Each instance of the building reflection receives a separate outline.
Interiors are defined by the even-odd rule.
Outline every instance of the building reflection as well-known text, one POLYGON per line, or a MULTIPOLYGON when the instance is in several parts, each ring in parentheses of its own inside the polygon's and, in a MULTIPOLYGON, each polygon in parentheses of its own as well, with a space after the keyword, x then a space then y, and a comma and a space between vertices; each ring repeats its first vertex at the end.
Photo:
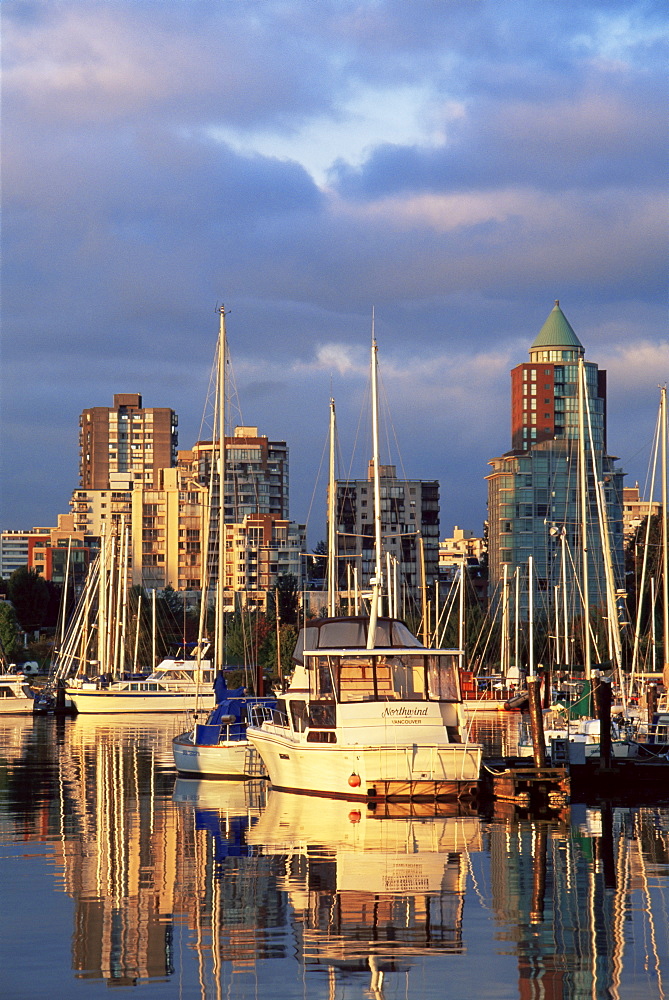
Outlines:
POLYGON ((661 966, 667 959, 667 912, 658 877, 649 877, 649 862, 654 873, 669 870, 669 811, 650 808, 622 808, 606 804, 593 808, 573 804, 555 823, 517 816, 510 810, 489 828, 493 907, 497 920, 505 929, 499 937, 516 951, 518 963, 518 995, 521 1000, 607 1000, 620 996, 623 966, 639 970, 638 996, 661 998, 666 995, 661 966))
POLYGON ((73 941, 73 967, 78 978, 103 978, 116 985, 131 984, 143 979, 164 980, 174 972, 172 946, 177 861, 180 856, 179 834, 172 808, 166 808, 166 796, 171 780, 163 752, 175 723, 171 721, 156 725, 155 719, 118 720, 93 716, 80 716, 66 725, 59 759, 62 818, 62 863, 64 887, 76 902, 73 941))

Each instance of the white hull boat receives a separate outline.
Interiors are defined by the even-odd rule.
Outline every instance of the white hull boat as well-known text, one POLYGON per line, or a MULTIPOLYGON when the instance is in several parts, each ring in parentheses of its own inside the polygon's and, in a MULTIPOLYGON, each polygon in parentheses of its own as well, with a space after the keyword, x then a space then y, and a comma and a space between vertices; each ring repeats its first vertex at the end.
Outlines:
POLYGON ((17 674, 4 673, 0 675, 0 715, 33 713, 34 703, 34 694, 27 681, 27 677, 21 673, 17 674))
POLYGON ((83 714, 136 713, 188 713, 194 709, 196 702, 207 711, 214 707, 213 670, 209 660, 166 658, 147 677, 107 682, 100 678, 94 681, 76 678, 66 686, 66 697, 70 699, 77 713, 83 714))
POLYGON ((257 770, 252 774, 253 762, 248 755, 254 752, 246 740, 229 741, 225 740, 214 745, 206 745, 199 741, 198 726, 176 737, 172 741, 174 761, 178 773, 185 777, 210 778, 215 777, 241 780, 258 776, 257 770))
MULTIPOLYGON (((554 767, 560 764, 581 764, 587 761, 600 758, 600 719, 584 719, 570 720, 557 727, 550 726, 544 728, 544 736, 547 758, 554 767)), ((611 741, 611 756, 615 759, 628 759, 638 756, 638 743, 621 733, 616 724, 612 724, 611 741)), ((528 757, 533 755, 532 741, 524 740, 519 746, 519 756, 528 757)))
POLYGON ((227 697, 221 700, 204 724, 197 723, 189 730, 175 737, 172 742, 175 767, 181 776, 205 778, 219 778, 243 780, 266 776, 264 766, 256 750, 246 737, 247 722, 250 712, 271 711, 276 707, 276 699, 245 696, 242 688, 237 691, 227 692, 227 697))
POLYGON ((482 746, 467 743, 459 688, 457 651, 425 649, 399 620, 378 618, 376 625, 376 645, 368 650, 366 640, 369 618, 317 619, 301 631, 294 656, 296 666, 289 688, 278 700, 277 708, 247 727, 247 737, 261 755, 273 787, 281 790, 365 801, 381 800, 466 799, 476 795, 481 763, 482 746))

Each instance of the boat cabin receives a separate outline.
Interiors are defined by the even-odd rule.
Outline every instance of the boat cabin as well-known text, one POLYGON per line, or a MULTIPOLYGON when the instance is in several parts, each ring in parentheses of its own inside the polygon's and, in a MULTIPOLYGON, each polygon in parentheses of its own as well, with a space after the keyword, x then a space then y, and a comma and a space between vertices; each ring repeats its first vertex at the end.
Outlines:
POLYGON ((428 715, 416 703, 450 703, 451 711, 445 711, 444 720, 450 728, 457 724, 456 706, 461 701, 458 670, 459 654, 457 650, 437 650, 425 648, 403 623, 393 619, 379 619, 376 633, 378 644, 372 649, 366 649, 368 618, 325 619, 310 623, 300 632, 294 655, 296 666, 286 697, 278 702, 274 720, 298 733, 310 730, 308 741, 335 742, 334 736, 322 731, 333 730, 342 725, 341 707, 375 703, 383 705, 382 715, 399 723, 415 723, 421 714, 428 715))

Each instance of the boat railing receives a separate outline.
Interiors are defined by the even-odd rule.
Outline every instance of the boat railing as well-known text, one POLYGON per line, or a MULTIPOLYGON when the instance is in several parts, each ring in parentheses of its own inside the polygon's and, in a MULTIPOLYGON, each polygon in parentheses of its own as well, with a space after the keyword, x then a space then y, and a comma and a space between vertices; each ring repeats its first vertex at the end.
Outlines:
POLYGON ((252 726, 259 727, 266 722, 273 722, 280 725, 287 726, 288 722, 286 714, 282 711, 275 707, 266 703, 257 702, 248 705, 247 712, 249 721, 252 726))

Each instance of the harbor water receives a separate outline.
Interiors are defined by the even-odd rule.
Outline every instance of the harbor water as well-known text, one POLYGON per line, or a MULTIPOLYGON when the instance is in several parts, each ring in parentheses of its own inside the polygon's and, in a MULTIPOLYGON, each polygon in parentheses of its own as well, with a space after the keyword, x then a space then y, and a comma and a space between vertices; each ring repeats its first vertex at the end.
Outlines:
MULTIPOLYGON (((0 995, 17 1000, 109 997, 109 988, 143 997, 221 1000, 401 1000, 475 1000, 655 1000, 669 997, 669 799, 632 806, 571 804, 539 817, 500 802, 483 811, 455 804, 439 814, 410 815, 407 806, 369 808, 363 804, 276 792, 261 781, 235 782, 178 779, 173 768, 170 738, 185 727, 182 717, 66 718, 24 716, 0 720, 0 895, 2 914, 0 995)), ((518 739, 518 716, 491 716, 475 720, 471 732, 495 755, 513 753, 518 739)))

